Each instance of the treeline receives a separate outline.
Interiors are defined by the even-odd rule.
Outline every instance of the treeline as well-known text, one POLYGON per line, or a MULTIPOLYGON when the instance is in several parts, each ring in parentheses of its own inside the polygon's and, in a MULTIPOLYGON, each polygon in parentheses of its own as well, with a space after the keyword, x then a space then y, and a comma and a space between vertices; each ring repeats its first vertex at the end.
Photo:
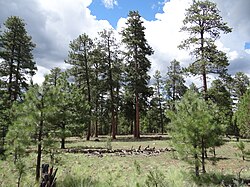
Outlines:
POLYGON ((14 162, 19 162, 28 145, 37 145, 37 181, 39 177, 39 173, 42 151, 52 146, 55 139, 60 139, 62 149, 65 148, 65 138, 75 136, 85 136, 88 141, 91 136, 108 135, 115 139, 117 134, 133 134, 135 138, 140 138, 140 133, 168 133, 171 129, 177 141, 192 139, 185 145, 189 145, 194 149, 201 150, 192 154, 197 162, 200 152, 205 173, 205 149, 219 145, 219 138, 225 134, 240 137, 249 137, 249 101, 249 93, 247 89, 249 85, 249 78, 241 71, 232 76, 227 73, 228 61, 225 53, 218 50, 214 42, 220 37, 220 33, 228 33, 233 30, 223 22, 215 3, 207 1, 195 1, 187 11, 182 31, 188 33, 189 37, 180 44, 179 48, 189 50, 195 61, 185 68, 181 67, 179 62, 175 60, 170 62, 166 75, 161 75, 161 71, 156 71, 152 79, 148 73, 151 67, 149 56, 153 54, 153 50, 149 45, 145 37, 143 22, 138 12, 130 10, 125 27, 120 34, 122 39, 120 44, 116 39, 113 30, 104 30, 98 34, 98 38, 92 38, 86 34, 82 34, 70 43, 68 57, 64 62, 72 66, 64 72, 58 67, 51 70, 41 85, 33 84, 32 77, 37 70, 32 51, 35 45, 25 29, 25 23, 21 18, 14 16, 9 17, 4 24, 0 39, 0 55, 1 60, 0 71, 0 138, 0 148, 2 152, 7 148, 14 154, 14 162), (196 75, 201 76, 203 87, 198 89, 195 84, 185 85, 185 76, 196 75), (212 82, 211 87, 207 86, 207 74, 217 74, 218 78, 212 82))

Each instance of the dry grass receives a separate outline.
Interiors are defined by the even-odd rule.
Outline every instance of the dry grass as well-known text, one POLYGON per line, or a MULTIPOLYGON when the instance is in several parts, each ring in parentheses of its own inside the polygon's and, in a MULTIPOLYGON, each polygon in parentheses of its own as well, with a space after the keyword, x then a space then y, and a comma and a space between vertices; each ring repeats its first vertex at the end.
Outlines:
MULTIPOLYGON (((134 186, 138 185, 144 186, 150 172, 155 171, 164 174, 164 179, 172 186, 197 186, 201 185, 192 180, 192 175, 187 171, 193 171, 191 166, 180 160, 174 159, 172 152, 166 152, 150 156, 141 154, 137 155, 118 156, 107 154, 101 156, 89 155, 78 153, 77 154, 60 152, 56 157, 57 162, 53 165, 58 168, 58 173, 57 177, 59 182, 68 177, 73 177, 74 180, 88 179, 94 183, 93 181, 97 181, 96 186, 119 186, 134 186), (183 170, 186 174, 182 173, 183 170)), ((224 145, 216 149, 216 162, 211 159, 207 161, 206 165, 208 173, 217 173, 221 178, 226 177, 237 178, 240 171, 241 171, 241 177, 248 179, 250 179, 250 161, 243 161, 240 157, 236 155, 238 151, 236 147, 236 142, 232 141, 227 141, 224 145)), ((132 136, 118 136, 117 139, 111 142, 112 149, 128 149, 141 147, 144 148, 148 146, 155 149, 170 148, 170 140, 168 136, 157 136, 157 138, 148 135, 139 140, 133 140, 132 136)), ((67 148, 105 148, 107 145, 108 136, 102 136, 97 138, 100 141, 95 141, 96 138, 90 141, 86 141, 79 138, 71 138, 67 140, 66 145, 67 148)), ((16 186, 16 172, 10 161, 2 161, 0 164, 0 186, 16 186)), ((28 164, 27 174, 23 179, 23 186, 34 186, 35 161, 36 157, 35 153, 31 153, 27 159, 26 163, 28 164)), ((48 155, 43 155, 43 163, 48 163, 50 160, 48 155)), ((247 149, 250 149, 250 142, 246 142, 247 149)), ((210 186, 215 186, 218 184, 213 184, 210 186)), ((207 178, 211 178, 208 174, 207 178)))

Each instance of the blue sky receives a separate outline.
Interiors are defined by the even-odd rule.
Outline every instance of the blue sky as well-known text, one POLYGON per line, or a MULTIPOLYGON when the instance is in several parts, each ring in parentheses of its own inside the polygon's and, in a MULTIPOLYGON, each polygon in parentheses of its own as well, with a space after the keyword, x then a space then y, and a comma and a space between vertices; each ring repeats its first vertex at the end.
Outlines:
POLYGON ((250 49, 250 42, 246 42, 245 45, 245 49, 250 49))
POLYGON ((91 14, 95 16, 96 16, 97 20, 108 20, 113 27, 116 28, 117 21, 118 21, 120 17, 126 18, 130 10, 134 10, 136 11, 138 10, 141 16, 145 19, 149 21, 155 20, 155 14, 158 13, 162 13, 163 11, 163 4, 169 0, 93 0, 91 4, 88 8, 91 10, 91 14), (107 3, 110 2, 110 4, 107 3))

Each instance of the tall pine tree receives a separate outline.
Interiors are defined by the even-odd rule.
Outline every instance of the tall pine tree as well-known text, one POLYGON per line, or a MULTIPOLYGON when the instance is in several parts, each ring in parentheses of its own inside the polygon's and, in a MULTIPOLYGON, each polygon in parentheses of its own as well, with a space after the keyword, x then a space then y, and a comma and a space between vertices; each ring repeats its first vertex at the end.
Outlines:
MULTIPOLYGON (((92 72, 91 71, 91 67, 90 58, 93 51, 93 42, 91 38, 86 34, 82 34, 84 35, 81 35, 70 43, 70 49, 69 53, 68 58, 65 62, 73 66, 70 70, 71 75, 74 76, 75 82, 76 85, 82 90, 82 94, 85 95, 88 102, 89 107, 89 111, 88 115, 91 117, 92 115, 92 104, 91 89, 92 91, 91 82, 91 76, 92 72)), ((88 119, 88 123, 87 134, 86 139, 89 140, 91 135, 91 118, 90 118, 88 119)))
POLYGON ((170 67, 169 65, 168 70, 166 78, 166 84, 165 88, 167 93, 168 101, 169 101, 170 109, 173 110, 175 109, 175 101, 180 99, 184 94, 186 92, 187 88, 184 83, 185 83, 185 81, 183 77, 183 70, 181 66, 180 67, 180 62, 176 61, 178 60, 174 60, 170 62, 170 67))
POLYGON ((193 50, 189 53, 195 57, 195 61, 190 65, 188 69, 192 74, 197 75, 201 75, 203 82, 203 88, 204 98, 208 99, 207 98, 207 74, 213 73, 214 74, 219 74, 220 76, 224 76, 227 70, 228 62, 226 55, 224 52, 218 50, 216 44, 215 46, 215 42, 220 36, 221 31, 226 34, 232 31, 222 19, 217 8, 216 4, 207 0, 203 1, 199 0, 194 0, 192 5, 186 11, 185 18, 183 22, 184 26, 180 30, 189 33, 189 38, 184 40, 179 47, 181 49, 189 49, 193 50))
POLYGON ((2 79, 6 85, 8 93, 8 98, 11 102, 21 98, 22 92, 28 88, 28 83, 27 76, 33 76, 37 68, 33 58, 32 50, 34 49, 35 45, 32 41, 32 38, 28 34, 26 30, 24 21, 20 18, 15 16, 11 16, 4 23, 5 29, 3 33, 0 38, 2 45, 1 50, 1 57, 3 60, 0 66, 0 75, 2 79))
POLYGON ((139 106, 139 101, 144 99, 142 97, 149 95, 150 91, 148 85, 150 77, 148 74, 148 72, 151 66, 151 63, 147 57, 153 54, 153 50, 152 49, 147 42, 145 35, 143 23, 139 14, 138 11, 130 11, 128 17, 126 24, 127 26, 123 29, 122 34, 122 41, 126 47, 125 57, 126 63, 126 77, 127 89, 134 95, 135 101, 135 122, 134 137, 139 139, 140 135, 140 127, 139 117, 140 111, 139 106))
POLYGON ((33 58, 32 50, 34 49, 35 45, 32 41, 32 38, 28 34, 26 30, 24 21, 20 18, 15 16, 11 16, 6 20, 4 24, 3 31, 0 36, 0 93, 1 97, 0 102, 1 102, 0 113, 0 127, 1 131, 0 135, 2 142, 1 146, 4 146, 5 142, 4 140, 10 123, 9 109, 11 108, 12 103, 16 100, 22 100, 22 93, 28 89, 28 80, 29 76, 33 76, 37 68, 33 58))
POLYGON ((118 49, 118 45, 116 41, 114 36, 114 32, 111 30, 105 30, 99 33, 100 37, 100 45, 102 50, 105 55, 104 56, 104 60, 106 69, 107 79, 106 83, 109 91, 110 105, 111 118, 111 122, 112 138, 116 140, 117 120, 117 114, 115 109, 116 109, 115 105, 116 101, 115 89, 119 83, 119 75, 116 68, 115 68, 119 62, 118 57, 119 53, 118 49))

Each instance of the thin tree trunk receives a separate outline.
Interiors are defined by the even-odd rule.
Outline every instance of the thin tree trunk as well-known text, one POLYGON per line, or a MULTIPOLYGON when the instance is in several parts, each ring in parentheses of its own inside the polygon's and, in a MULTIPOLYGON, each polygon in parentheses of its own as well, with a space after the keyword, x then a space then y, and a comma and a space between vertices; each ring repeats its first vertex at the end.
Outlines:
POLYGON ((65 149, 65 139, 64 136, 61 140, 61 149, 65 149))
POLYGON ((163 135, 164 131, 163 122, 163 117, 162 106, 161 101, 160 86, 160 80, 158 80, 157 83, 157 93, 159 101, 158 101, 160 112, 160 124, 161 132, 163 135))
POLYGON ((206 64, 204 56, 204 32, 205 31, 201 30, 201 54, 202 68, 201 66, 202 70, 203 86, 203 92, 204 96, 203 94, 205 100, 209 99, 207 97, 207 80, 206 73, 207 75, 206 68, 206 64))
POLYGON ((132 119, 130 122, 130 134, 134 134, 134 131, 133 133, 134 129, 134 121, 132 119))
POLYGON ((62 123, 62 127, 63 137, 61 139, 61 149, 65 149, 65 123, 62 123))
POLYGON ((140 126, 139 122, 140 124, 139 119, 139 97, 137 92, 136 94, 136 119, 135 123, 136 121, 135 126, 135 130, 134 134, 135 132, 134 137, 136 138, 140 138, 140 132, 139 132, 140 130, 140 126))
MULTIPOLYGON (((39 126, 38 142, 37 151, 37 157, 36 172, 36 181, 39 181, 40 177, 40 169, 41 163, 42 147, 42 139, 43 123, 43 119, 41 119, 39 126)), ((41 112, 41 118, 43 118, 43 114, 41 112)))
MULTIPOLYGON (((196 177, 199 177, 199 163, 198 154, 196 153, 194 154, 195 162, 195 171, 196 177)), ((196 149, 197 147, 195 144, 194 148, 196 149)))
POLYGON ((214 159, 216 156, 216 151, 215 147, 213 147, 213 151, 214 159))
POLYGON ((112 66, 111 58, 110 43, 110 39, 109 36, 107 40, 108 54, 108 60, 109 72, 108 70, 109 74, 109 84, 110 90, 111 106, 111 123, 112 135, 112 139, 116 139, 116 126, 115 119, 114 102, 114 96, 113 83, 112 66))
POLYGON ((12 98, 12 83, 14 67, 13 65, 14 63, 15 44, 16 36, 16 32, 14 32, 13 40, 14 42, 12 46, 11 53, 10 65, 9 69, 10 68, 9 76, 8 87, 9 101, 13 101, 12 98))
POLYGON ((23 172, 21 172, 20 174, 19 172, 18 181, 18 185, 16 186, 20 187, 21 185, 21 179, 23 172))
POLYGON ((97 97, 96 95, 95 108, 95 112, 96 116, 95 121, 95 137, 98 137, 98 132, 99 134, 98 127, 98 113, 99 101, 98 103, 99 93, 97 97))
POLYGON ((17 67, 16 70, 17 68, 15 78, 15 84, 14 97, 14 101, 16 101, 18 96, 19 91, 18 86, 18 75, 20 66, 20 62, 17 63, 17 67))
POLYGON ((95 125, 95 137, 98 137, 98 132, 99 134, 98 129, 98 120, 96 118, 95 125))
POLYGON ((11 59, 10 70, 9 78, 8 87, 9 101, 13 102, 11 101, 13 101, 12 98, 12 87, 11 84, 12 86, 13 72, 13 68, 14 70, 13 66, 13 62, 14 64, 13 59, 11 59))
POLYGON ((202 146, 201 144, 202 148, 202 172, 205 173, 206 173, 205 166, 205 146, 204 139, 202 136, 202 146))
MULTIPOLYGON (((89 74, 88 63, 87 56, 86 43, 85 41, 83 42, 84 46, 84 54, 85 68, 86 80, 87 84, 88 98, 88 102, 89 106, 91 106, 91 94, 90 85, 89 74)), ((86 139, 87 141, 90 140, 91 132, 91 120, 92 108, 90 107, 89 112, 88 127, 86 139)))
POLYGON ((163 116, 162 106, 160 102, 160 114, 161 128, 161 134, 164 134, 164 129, 163 116))
POLYGON ((111 121, 112 127, 112 139, 116 139, 116 129, 115 116, 114 110, 112 110, 111 113, 111 119, 112 123, 111 121))
POLYGON ((115 114, 115 120, 116 130, 116 134, 118 134, 118 130, 119 116, 118 108, 119 104, 119 84, 118 82, 116 89, 116 99, 117 103, 116 101, 115 114))

